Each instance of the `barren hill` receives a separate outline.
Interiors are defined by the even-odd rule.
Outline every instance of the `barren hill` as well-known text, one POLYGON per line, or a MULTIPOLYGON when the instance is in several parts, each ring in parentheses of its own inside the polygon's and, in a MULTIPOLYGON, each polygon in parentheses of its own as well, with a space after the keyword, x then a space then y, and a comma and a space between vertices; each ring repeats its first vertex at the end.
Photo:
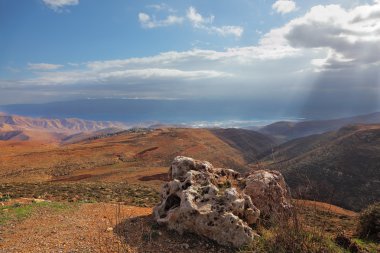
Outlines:
POLYGON ((100 138, 90 138, 70 144, 52 146, 47 144, 30 141, 12 144, 4 142, 0 146, 3 152, 0 158, 0 174, 2 182, 32 182, 57 180, 64 181, 125 181, 149 184, 163 182, 161 174, 167 172, 167 167, 175 156, 182 155, 191 156, 200 159, 206 159, 218 166, 222 166, 242 171, 248 170, 247 161, 242 153, 207 129, 134 129, 128 130, 100 138))
POLYGON ((360 125, 356 126, 346 126, 337 131, 318 135, 314 135, 293 140, 283 144, 278 147, 273 154, 268 154, 263 160, 269 167, 281 170, 286 178, 295 195, 299 194, 305 197, 331 203, 354 210, 359 210, 364 207, 373 202, 380 199, 380 125, 360 125))

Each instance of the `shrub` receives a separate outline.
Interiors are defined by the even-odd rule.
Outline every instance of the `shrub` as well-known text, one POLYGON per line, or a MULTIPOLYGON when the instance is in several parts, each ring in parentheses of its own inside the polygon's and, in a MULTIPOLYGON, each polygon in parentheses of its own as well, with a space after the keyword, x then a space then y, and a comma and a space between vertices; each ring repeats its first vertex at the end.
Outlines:
POLYGON ((380 241, 380 202, 378 202, 368 207, 360 214, 358 227, 357 232, 360 238, 367 239, 375 240, 376 241, 380 241))

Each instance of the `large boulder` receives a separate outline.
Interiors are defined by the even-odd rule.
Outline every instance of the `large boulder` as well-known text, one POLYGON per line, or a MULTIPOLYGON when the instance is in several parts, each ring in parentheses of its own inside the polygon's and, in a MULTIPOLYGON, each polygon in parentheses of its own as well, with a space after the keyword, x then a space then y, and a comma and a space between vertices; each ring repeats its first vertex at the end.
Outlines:
POLYGON ((260 170, 253 172, 246 177, 245 184, 244 192, 251 197, 253 203, 261 212, 262 217, 271 218, 269 217, 277 216, 274 218, 279 218, 288 216, 292 208, 291 202, 291 198, 289 190, 281 173, 277 171, 260 170))
MULTIPOLYGON (((243 177, 237 172, 229 169, 215 168, 209 162, 203 161, 198 161, 191 158, 179 156, 174 159, 169 171, 170 181, 163 186, 161 194, 161 202, 154 209, 154 214, 155 218, 158 223, 167 225, 169 229, 173 229, 181 233, 187 231, 207 237, 217 242, 222 245, 238 247, 251 243, 254 238, 258 236, 256 232, 252 229, 252 225, 256 223, 260 215, 260 210, 252 203, 257 203, 266 212, 274 209, 274 201, 268 201, 269 207, 264 205, 265 201, 258 198, 265 198, 269 196, 276 200, 283 200, 277 197, 277 193, 269 194, 263 192, 274 190, 279 191, 271 186, 255 186, 260 182, 271 185, 276 181, 279 186, 283 183, 277 180, 267 180, 268 176, 261 177, 257 175, 268 171, 262 171, 258 174, 254 173, 247 177, 243 177), (251 193, 256 188, 260 193, 251 193), (253 202, 251 196, 258 199, 253 202)), ((274 171, 273 175, 282 175, 274 171)), ((283 186, 286 190, 285 182, 283 186)))

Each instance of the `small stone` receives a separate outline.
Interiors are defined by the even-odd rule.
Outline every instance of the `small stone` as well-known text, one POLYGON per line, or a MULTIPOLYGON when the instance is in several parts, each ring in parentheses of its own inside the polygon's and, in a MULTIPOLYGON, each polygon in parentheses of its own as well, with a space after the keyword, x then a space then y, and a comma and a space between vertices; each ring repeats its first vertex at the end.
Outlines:
POLYGON ((108 232, 112 232, 113 230, 113 228, 112 227, 109 227, 105 230, 108 232))
POLYGON ((186 249, 186 250, 189 249, 190 246, 188 245, 190 244, 184 243, 182 245, 181 243, 181 248, 186 249))
POLYGON ((43 199, 36 198, 31 201, 34 203, 41 203, 46 201, 43 199))

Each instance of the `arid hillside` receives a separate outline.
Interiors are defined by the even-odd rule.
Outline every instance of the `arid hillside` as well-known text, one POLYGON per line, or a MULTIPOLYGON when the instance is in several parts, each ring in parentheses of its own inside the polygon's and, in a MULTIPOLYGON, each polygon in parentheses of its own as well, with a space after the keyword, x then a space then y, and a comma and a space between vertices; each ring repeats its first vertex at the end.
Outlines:
POLYGON ((64 144, 30 141, 6 141, 0 142, 1 153, 0 160, 0 168, 1 182, 43 182, 52 181, 56 182, 85 181, 96 181, 113 182, 117 181, 144 182, 144 176, 149 176, 148 181, 162 178, 161 174, 167 172, 167 167, 176 155, 185 155, 201 159, 206 159, 218 166, 222 166, 242 171, 248 170, 247 161, 244 154, 234 147, 230 145, 210 131, 205 129, 173 129, 133 129, 111 134, 92 136, 88 138, 79 138, 79 142, 64 144))
POLYGON ((318 135, 314 135, 290 141, 277 147, 273 153, 269 152, 262 160, 264 164, 271 168, 282 171, 294 194, 304 197, 332 203, 354 210, 359 210, 364 207, 373 202, 380 199, 380 125, 359 125, 344 127, 337 131, 318 135))

